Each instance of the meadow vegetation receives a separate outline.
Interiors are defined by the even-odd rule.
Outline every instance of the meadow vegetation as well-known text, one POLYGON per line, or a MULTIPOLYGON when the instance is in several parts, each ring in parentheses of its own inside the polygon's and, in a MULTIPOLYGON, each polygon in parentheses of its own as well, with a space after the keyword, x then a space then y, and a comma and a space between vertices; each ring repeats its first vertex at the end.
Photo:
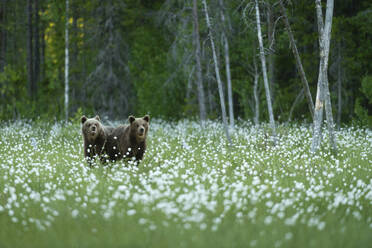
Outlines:
MULTIPOLYGON (((188 120, 169 122, 158 120, 152 121, 148 139, 148 148, 143 161, 137 167, 130 160, 102 165, 98 162, 93 168, 88 167, 83 157, 83 143, 79 124, 58 122, 54 123, 22 120, 15 122, 1 122, 0 130, 0 247, 224 247, 368 247, 372 241, 372 133, 370 129, 346 127, 336 132, 339 148, 338 154, 332 154, 326 144, 315 154, 309 153, 312 135, 310 126, 294 124, 278 126, 278 145, 273 146, 265 125, 257 127, 248 122, 240 121, 232 133, 233 146, 227 146, 222 126, 218 121, 207 121, 203 127, 196 122, 188 120)), ((327 131, 323 130, 323 145, 328 143, 327 131)))

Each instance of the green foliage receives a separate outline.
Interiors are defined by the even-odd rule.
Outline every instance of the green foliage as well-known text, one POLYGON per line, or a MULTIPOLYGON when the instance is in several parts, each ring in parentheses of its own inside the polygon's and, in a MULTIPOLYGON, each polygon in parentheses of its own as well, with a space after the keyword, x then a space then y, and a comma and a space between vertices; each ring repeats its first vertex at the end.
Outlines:
MULTIPOLYGON (((97 0, 89 1, 76 0, 70 3, 69 21, 70 47, 70 99, 69 108, 71 118, 77 112, 108 115, 113 119, 119 119, 130 113, 141 115, 147 113, 169 119, 199 116, 196 86, 193 34, 192 1, 143 1, 129 0, 124 2, 117 0, 109 1, 104 4, 97 0), (106 32, 107 28, 113 31, 114 43, 106 32)), ((37 85, 38 92, 31 102, 28 95, 27 68, 27 14, 22 1, 5 1, 1 6, 3 15, 0 27, 1 36, 0 87, 0 119, 35 118, 64 118, 64 95, 65 1, 41 0, 39 12, 40 73, 37 85)), ((368 0, 356 1, 346 0, 335 5, 329 66, 329 82, 332 101, 337 102, 336 85, 338 64, 341 64, 342 90, 342 121, 350 123, 355 115, 367 126, 371 101, 370 80, 363 78, 371 73, 372 48, 370 44, 372 29, 372 4, 368 0)), ((223 28, 228 37, 229 43, 235 117, 252 120, 254 114, 253 87, 253 59, 255 58, 261 78, 261 67, 258 54, 254 12, 251 4, 225 0, 223 10, 217 2, 208 1, 222 80, 226 89, 225 63, 221 35, 223 28), (228 21, 228 25, 221 22, 221 9, 228 21)), ((260 3, 262 28, 267 56, 272 54, 274 65, 273 105, 276 121, 286 121, 295 99, 302 87, 289 44, 288 38, 276 1, 266 1, 266 5, 260 3), (269 45, 268 38, 267 9, 271 5, 275 29, 275 42, 269 45)), ((318 37, 314 2, 285 2, 288 16, 314 100, 318 75, 319 58, 318 37)), ((202 73, 209 118, 219 118, 220 114, 218 91, 216 86, 213 61, 201 1, 197 1, 202 54, 202 73)), ((305 98, 294 109, 293 120, 311 120, 305 98)), ((264 90, 260 80, 260 121, 268 120, 264 90)), ((37 25, 33 16, 33 26, 37 25)))
POLYGON ((74 114, 72 118, 71 116, 69 120, 71 123, 79 123, 81 119, 81 118, 84 114, 83 110, 81 109, 83 108, 78 108, 74 114))
POLYGON ((364 95, 367 99, 369 104, 372 104, 372 76, 367 76, 362 79, 361 90, 364 95))
POLYGON ((372 128, 372 76, 367 76, 362 79, 361 88, 362 95, 361 96, 357 98, 355 106, 355 112, 358 117, 360 121, 363 125, 367 125, 372 128))
POLYGON ((29 109, 27 104, 23 104, 29 102, 27 94, 27 88, 25 82, 25 73, 23 69, 19 71, 9 65, 4 67, 4 71, 0 73, 0 97, 1 95, 0 104, 0 120, 16 118, 20 116, 26 115, 29 109), (24 102, 20 101, 20 99, 24 99, 24 102))

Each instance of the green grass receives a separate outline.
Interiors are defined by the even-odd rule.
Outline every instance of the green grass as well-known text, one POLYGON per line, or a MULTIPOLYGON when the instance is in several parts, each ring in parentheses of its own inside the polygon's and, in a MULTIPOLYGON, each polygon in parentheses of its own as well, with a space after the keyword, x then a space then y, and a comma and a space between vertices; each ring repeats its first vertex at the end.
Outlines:
POLYGON ((372 241, 372 131, 350 127, 337 132, 339 151, 337 155, 329 152, 327 135, 323 139, 323 146, 317 154, 310 154, 311 133, 308 127, 298 125, 278 127, 279 141, 277 146, 272 146, 266 128, 256 128, 242 121, 232 133, 233 146, 227 146, 222 127, 217 122, 209 122, 203 128, 191 120, 172 123, 156 120, 151 124, 146 155, 138 168, 129 162, 119 162, 104 166, 97 163, 94 168, 89 168, 83 159, 82 140, 79 125, 58 123, 32 122, 1 123, 0 131, 0 247, 214 247, 368 247, 372 241))

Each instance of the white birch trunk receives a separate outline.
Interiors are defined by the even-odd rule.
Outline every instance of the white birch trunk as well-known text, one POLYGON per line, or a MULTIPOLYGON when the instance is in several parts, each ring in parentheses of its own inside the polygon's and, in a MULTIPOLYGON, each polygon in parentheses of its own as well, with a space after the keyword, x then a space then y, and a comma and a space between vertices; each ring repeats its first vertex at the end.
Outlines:
POLYGON ((199 111, 200 119, 202 123, 206 120, 206 115, 205 98, 203 84, 202 72, 201 63, 201 49, 200 45, 199 28, 198 18, 197 5, 197 0, 193 0, 193 12, 194 32, 195 54, 196 65, 197 87, 198 95, 199 111))
POLYGON ((253 57, 254 69, 254 84, 253 91, 255 103, 254 120, 255 125, 258 126, 259 124, 259 101, 258 88, 259 74, 255 57, 255 53, 253 57))
MULTIPOLYGON (((234 121, 233 99, 232 88, 231 75, 230 66, 229 49, 229 45, 228 40, 226 36, 225 30, 222 30, 222 39, 224 44, 225 62, 225 66, 227 81, 228 101, 229 108, 229 112, 230 128, 232 128, 233 129, 235 124, 234 121)), ((229 26, 227 25, 229 24, 225 23, 226 21, 223 8, 223 2, 224 1, 220 0, 221 14, 221 20, 225 27, 229 26)))
POLYGON ((224 44, 225 60, 225 65, 227 80, 228 100, 229 107, 229 111, 230 127, 233 128, 234 128, 235 123, 234 122, 233 100, 232 88, 231 75, 230 66, 229 49, 228 40, 224 33, 223 35, 224 44))
POLYGON ((66 121, 68 120, 69 110, 68 112, 69 98, 69 53, 69 35, 68 30, 69 18, 68 14, 69 8, 69 0, 66 0, 66 14, 65 19, 66 17, 65 32, 65 100, 65 119, 66 121))
POLYGON ((274 32, 273 34, 274 29, 273 10, 272 6, 271 4, 267 2, 266 5, 266 16, 267 22, 266 20, 267 26, 267 38, 269 49, 269 51, 267 55, 268 75, 269 84, 271 99, 272 103, 274 103, 275 99, 275 77, 274 68, 275 70, 274 63, 274 53, 272 50, 272 48, 274 44, 274 32))
POLYGON ((260 53, 264 83, 266 96, 267 103, 270 121, 270 126, 272 130, 272 135, 274 143, 275 145, 276 141, 276 130, 274 117, 272 107, 271 97, 270 90, 268 82, 266 65, 266 61, 264 51, 262 36, 260 21, 260 16, 258 4, 258 0, 256 0, 255 3, 256 15, 257 31, 259 43, 260 53))
POLYGON ((327 121, 330 143, 333 151, 337 153, 337 145, 334 130, 334 123, 332 109, 330 94, 328 80, 328 62, 330 46, 331 34, 333 14, 334 0, 327 0, 327 7, 325 20, 324 35, 323 33, 325 44, 325 56, 326 56, 325 60, 324 69, 323 67, 324 72, 325 98, 325 109, 327 121))
POLYGON ((322 75, 322 66, 324 58, 323 53, 324 48, 323 47, 323 27, 324 29, 322 12, 320 3, 316 0, 316 4, 317 22, 319 37, 320 60, 319 66, 319 70, 317 86, 317 90, 315 106, 314 110, 313 129, 313 138, 312 142, 311 151, 314 152, 319 148, 321 142, 322 136, 321 131, 321 127, 323 120, 324 99, 324 95, 322 75))
POLYGON ((209 33, 209 36, 211 43, 213 55, 216 77, 218 85, 219 94, 220 98, 220 102, 222 114, 223 123, 227 139, 229 144, 231 144, 231 141, 228 128, 226 113, 226 110, 224 96, 222 87, 222 83, 220 77, 218 62, 212 33, 212 30, 209 18, 206 0, 203 0, 204 9, 205 11, 206 21, 209 33))
POLYGON ((258 85, 259 75, 257 71, 254 76, 254 88, 253 90, 255 102, 255 109, 254 122, 257 127, 259 124, 259 104, 258 89, 258 85))
MULTIPOLYGON (((328 77, 327 73, 328 67, 329 51, 331 34, 333 11, 334 4, 334 0, 327 0, 326 17, 324 27, 322 24, 323 20, 320 2, 320 0, 315 0, 316 4, 318 24, 319 35, 320 39, 320 68, 318 80, 318 85, 317 98, 315 109, 315 112, 319 111, 323 112, 323 107, 325 104, 328 128, 330 141, 332 149, 336 152, 337 151, 337 147, 333 129, 333 119, 328 82, 328 77), (319 92, 319 99, 318 97, 319 92)), ((314 152, 319 148, 321 140, 320 130, 321 130, 322 119, 318 118, 314 118, 314 132, 312 146, 311 150, 314 152)))

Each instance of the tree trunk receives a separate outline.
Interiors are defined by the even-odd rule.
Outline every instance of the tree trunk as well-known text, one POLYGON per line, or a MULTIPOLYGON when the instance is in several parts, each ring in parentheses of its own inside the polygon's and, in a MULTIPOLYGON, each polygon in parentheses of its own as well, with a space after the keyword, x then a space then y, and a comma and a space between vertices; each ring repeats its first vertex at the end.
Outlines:
POLYGON ((32 2, 31 0, 27 0, 27 21, 28 19, 27 26, 27 73, 28 89, 28 93, 30 98, 33 99, 34 96, 33 93, 34 84, 33 79, 34 79, 33 72, 33 50, 32 33, 33 35, 32 26, 32 2))
POLYGON ((192 89, 192 87, 193 75, 195 70, 195 66, 193 66, 188 78, 186 92, 186 100, 188 104, 191 104, 192 100, 190 97, 192 89))
POLYGON ((257 32, 259 44, 262 69, 263 76, 267 102, 268 110, 270 121, 270 126, 272 130, 272 135, 274 144, 276 144, 276 130, 274 117, 272 107, 271 97, 269 85, 267 76, 266 61, 264 51, 262 36, 261 30, 260 17, 259 9, 258 4, 258 0, 255 1, 256 16, 257 32))
POLYGON ((65 30, 65 119, 67 122, 69 114, 68 110, 69 100, 69 35, 68 37, 69 31, 68 33, 69 17, 68 13, 69 11, 69 0, 66 0, 66 12, 65 19, 66 17, 65 30))
POLYGON ((291 45, 292 51, 295 57, 297 68, 300 74, 301 82, 302 80, 303 87, 308 104, 309 109, 313 120, 314 120, 314 105, 311 94, 306 76, 302 65, 300 57, 294 38, 288 19, 282 0, 280 0, 280 5, 282 14, 284 18, 284 20, 288 35, 291 45))
POLYGON ((213 93, 211 87, 211 80, 209 79, 210 71, 210 63, 207 63, 206 68, 207 87, 207 91, 208 109, 209 113, 213 113, 215 111, 216 107, 216 105, 214 99, 213 93))
POLYGON ((269 49, 268 56, 268 77, 272 102, 275 102, 275 91, 274 86, 275 82, 274 65, 274 55, 272 47, 274 42, 274 33, 273 35, 274 28, 274 24, 272 11, 272 7, 269 2, 268 4, 267 2, 267 28, 269 49))
MULTIPOLYGON (((327 0, 327 6, 325 24, 322 35, 324 36, 323 41, 325 42, 324 46, 325 50, 325 56, 324 64, 323 68, 324 72, 323 74, 324 78, 325 102, 325 109, 329 134, 330 143, 333 151, 337 153, 337 144, 334 132, 334 123, 332 111, 331 101, 329 88, 328 75, 328 62, 330 46, 331 34, 332 22, 333 16, 334 0, 327 0)), ((316 0, 319 2, 320 6, 320 0, 316 0)))
POLYGON ((322 12, 320 2, 316 1, 317 24, 319 36, 319 43, 320 57, 319 70, 317 86, 316 103, 315 102, 313 125, 313 138, 312 142, 311 151, 314 152, 319 148, 321 141, 322 137, 321 136, 321 125, 323 121, 324 98, 324 87, 322 77, 322 60, 325 58, 322 56, 324 48, 323 39, 323 28, 324 28, 322 12))
MULTIPOLYGON (((315 109, 315 116, 319 115, 321 114, 316 112, 323 112, 323 106, 325 105, 326 109, 326 113, 329 135, 331 146, 336 153, 337 149, 336 142, 333 130, 333 120, 329 89, 328 84, 328 78, 327 74, 330 42, 332 23, 334 0, 327 0, 326 18, 324 26, 322 26, 323 22, 320 0, 315 0, 316 4, 318 24, 319 35, 320 39, 319 43, 320 47, 320 68, 318 80, 318 84, 317 99, 315 109)), ((319 149, 321 138, 320 131, 321 129, 322 119, 318 118, 314 118, 314 132, 312 146, 311 150, 314 152, 319 149)))
POLYGON ((206 21, 209 33, 209 36, 211 43, 213 55, 216 77, 218 85, 220 100, 222 115, 223 123, 225 131, 226 136, 229 144, 231 145, 231 141, 228 128, 226 113, 225 103, 223 91, 222 87, 222 83, 220 77, 218 62, 214 43, 211 26, 208 13, 206 0, 203 0, 204 7, 206 19, 206 21))
POLYGON ((223 24, 224 28, 222 30, 222 39, 224 44, 225 62, 225 71, 226 69, 227 84, 228 98, 229 112, 230 126, 233 130, 235 124, 234 121, 233 97, 232 91, 231 72, 230 67, 229 46, 228 39, 226 35, 225 29, 227 29, 228 25, 228 23, 226 23, 226 18, 225 18, 223 6, 224 6, 223 0, 219 0, 221 11, 221 20, 223 24))
POLYGON ((255 103, 254 121, 255 125, 258 126, 259 124, 259 101, 258 88, 259 74, 255 57, 255 53, 253 57, 254 69, 254 84, 253 91, 255 103))
POLYGON ((295 100, 290 109, 288 120, 289 123, 292 119, 293 112, 295 108, 300 101, 302 101, 304 93, 304 89, 301 89, 300 93, 296 96, 295 100))
POLYGON ((197 0, 193 0, 193 13, 194 41, 195 49, 196 71, 197 87, 198 95, 199 111, 200 119, 202 122, 206 120, 206 114, 205 97, 203 85, 202 71, 201 62, 201 50, 200 45, 199 28, 198 17, 197 0))
MULTIPOLYGON (((330 95, 328 77, 328 62, 330 46, 331 34, 332 22, 333 16, 334 0, 327 0, 327 6, 324 30, 323 36, 327 36, 323 39, 325 43, 325 49, 326 57, 324 63, 325 63, 323 68, 324 72, 325 98, 325 109, 329 134, 330 143, 333 151, 337 153, 337 144, 334 132, 334 123, 330 95)), ((319 1, 321 0, 316 0, 319 1)))
POLYGON ((332 109, 330 95, 328 80, 327 72, 325 72, 325 79, 324 77, 325 85, 325 109, 327 121, 327 125, 329 134, 330 143, 333 151, 336 152, 337 152, 337 144, 335 135, 334 130, 334 123, 332 109))
POLYGON ((225 65, 227 80, 228 100, 229 107, 229 111, 230 127, 233 128, 234 128, 234 118, 233 101, 232 86, 231 77, 230 66, 229 49, 228 40, 224 33, 223 36, 224 43, 225 61, 225 65))

